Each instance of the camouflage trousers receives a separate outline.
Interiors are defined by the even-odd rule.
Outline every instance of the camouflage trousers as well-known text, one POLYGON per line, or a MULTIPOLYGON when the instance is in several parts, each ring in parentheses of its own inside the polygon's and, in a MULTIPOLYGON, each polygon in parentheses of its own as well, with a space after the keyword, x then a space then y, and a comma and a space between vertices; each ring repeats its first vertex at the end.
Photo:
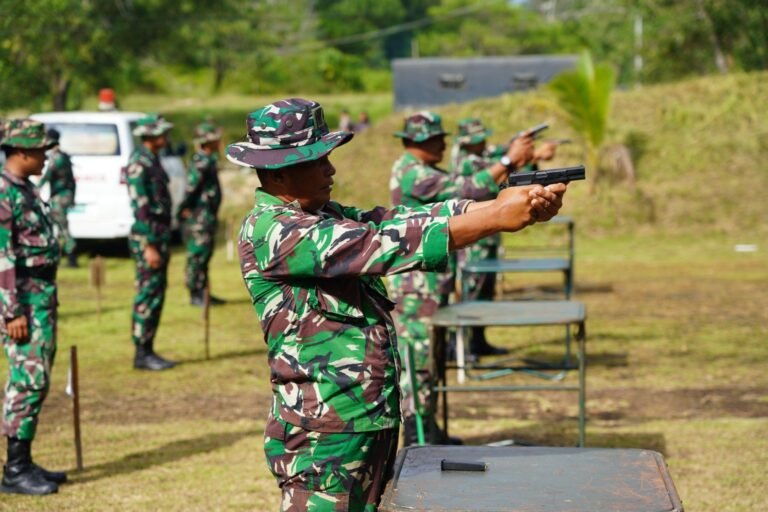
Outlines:
MULTIPOLYGON (((496 277, 496 273, 484 273, 476 274, 472 273, 464 275, 462 271, 461 283, 462 301, 475 300, 493 300, 495 295, 496 277)), ((498 246, 494 245, 488 245, 474 244, 457 252, 457 266, 460 272, 465 263, 498 258, 498 246)))
POLYGON ((398 300, 393 316, 398 336, 398 345, 401 351, 401 357, 404 369, 400 378, 400 386, 402 390, 401 409, 404 417, 412 416, 416 409, 415 396, 418 401, 419 411, 423 413, 430 400, 430 367, 429 356, 430 334, 428 321, 440 306, 448 303, 448 296, 424 294, 405 294, 398 300), (416 391, 411 384, 409 372, 414 372, 416 380, 416 391), (414 368, 410 368, 410 360, 406 351, 413 351, 414 368))
POLYGON ((208 228, 196 227, 185 227, 184 232, 187 251, 187 258, 185 274, 186 276, 186 285, 190 292, 202 292, 208 284, 208 269, 214 248, 214 239, 216 230, 215 226, 208 228))
POLYGON ((38 279, 18 279, 17 284, 17 296, 28 322, 29 337, 23 340, 15 340, 8 335, 4 327, 2 335, 3 344, 9 367, 9 374, 5 389, 5 396, 3 410, 2 435, 30 441, 34 439, 39 415, 49 389, 52 368, 56 354, 57 292, 55 283, 38 279))
POLYGON ((68 209, 72 207, 74 203, 74 199, 71 194, 60 194, 51 197, 49 202, 50 206, 50 214, 56 225, 58 238, 64 254, 71 254, 75 249, 75 241, 69 231, 67 215, 68 209))
POLYGON ((370 432, 324 433, 307 430, 270 417, 265 430, 265 452, 268 465, 282 491, 281 512, 375 512, 386 484, 392 475, 398 440, 398 428, 370 432))
POLYGON ((170 255, 167 241, 162 242, 158 247, 162 260, 162 265, 157 269, 150 268, 144 260, 142 247, 140 242, 132 236, 129 240, 129 246, 131 254, 136 264, 135 284, 136 294, 134 300, 132 314, 132 340, 135 345, 145 345, 153 342, 159 324, 164 302, 167 283, 167 269, 170 255))

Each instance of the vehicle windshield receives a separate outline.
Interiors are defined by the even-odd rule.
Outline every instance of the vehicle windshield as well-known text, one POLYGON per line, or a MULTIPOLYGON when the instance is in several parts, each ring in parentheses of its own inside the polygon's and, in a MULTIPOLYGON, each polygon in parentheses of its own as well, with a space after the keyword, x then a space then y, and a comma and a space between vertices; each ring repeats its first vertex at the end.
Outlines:
POLYGON ((71 155, 86 156, 108 156, 120 154, 120 146, 117 126, 113 124, 97 123, 46 123, 47 127, 55 129, 60 132, 60 141, 61 149, 71 155))

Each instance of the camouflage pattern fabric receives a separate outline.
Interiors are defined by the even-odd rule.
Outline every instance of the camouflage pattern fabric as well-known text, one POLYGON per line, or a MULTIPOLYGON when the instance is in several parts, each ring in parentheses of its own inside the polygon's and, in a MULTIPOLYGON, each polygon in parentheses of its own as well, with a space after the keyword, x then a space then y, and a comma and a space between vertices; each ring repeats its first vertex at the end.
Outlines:
POLYGON ((29 119, 12 119, 6 122, 3 138, 0 142, 0 147, 12 147, 30 149, 51 149, 57 142, 47 135, 43 123, 29 119))
POLYGON ((226 150, 227 159, 238 165, 260 169, 275 170, 298 163, 316 160, 328 154, 335 148, 347 143, 353 136, 352 132, 330 132, 321 106, 316 102, 299 98, 278 101, 250 114, 247 119, 247 141, 229 144, 226 150))
POLYGON ((308 430, 330 433, 368 432, 398 427, 400 418, 398 381, 400 368, 394 324, 389 314, 393 306, 380 279, 381 275, 414 270, 443 270, 448 264, 448 217, 464 212, 467 201, 450 201, 413 209, 402 207, 364 211, 330 201, 318 212, 304 212, 297 203, 286 203, 262 190, 257 190, 255 207, 245 219, 240 234, 239 250, 243 277, 261 324, 267 345, 273 392, 273 417, 308 430))
MULTIPOLYGON (((427 383, 429 378, 428 357, 429 339, 425 313, 435 304, 446 304, 450 293, 455 289, 454 276, 455 260, 451 259, 453 264, 446 273, 418 271, 392 276, 387 284, 391 295, 400 305, 395 318, 399 326, 398 334, 413 351, 416 366, 414 370, 421 387, 418 391, 420 404, 427 403, 420 400, 429 397, 427 383)), ((482 199, 495 196, 500 189, 490 173, 484 170, 469 176, 452 176, 443 170, 425 163, 406 151, 394 164, 390 181, 390 188, 393 205, 421 206, 444 200, 460 198, 471 199, 482 199)), ((404 415, 413 411, 413 399, 408 385, 403 404, 404 415)))
POLYGON ((218 164, 218 155, 214 154, 208 155, 202 151, 198 151, 193 155, 187 174, 187 184, 184 197, 178 211, 189 210, 190 216, 183 220, 182 226, 187 248, 186 281, 187 288, 193 293, 202 292, 208 284, 208 266, 213 253, 214 241, 217 225, 217 213, 220 206, 222 197, 217 168, 218 164))
POLYGON ((56 349, 57 289, 54 281, 29 276, 30 272, 40 269, 50 269, 52 276, 59 261, 59 248, 54 231, 54 225, 34 185, 28 180, 17 177, 4 169, 0 181, 0 328, 5 353, 9 363, 9 375, 5 390, 2 430, 3 435, 30 441, 34 439, 38 417, 49 387, 56 349), (28 324, 29 338, 17 341, 8 335, 6 323, 25 314, 28 324))
MULTIPOLYGON (((457 269, 461 269, 468 262, 496 258, 498 254, 498 249, 501 243, 501 235, 497 234, 483 239, 456 252, 457 269)), ((495 292, 496 275, 492 273, 483 273, 481 274, 471 274, 463 279, 462 294, 462 300, 492 300, 495 292)), ((491 167, 494 162, 487 157, 470 153, 460 149, 455 167, 452 172, 454 179, 471 176, 491 167)), ((495 198, 496 194, 490 194, 482 200, 489 200, 495 198)))
POLYGON ((75 248, 75 241, 69 232, 67 212, 75 203, 76 184, 73 173, 71 160, 68 154, 60 150, 57 146, 52 149, 48 156, 48 167, 37 187, 42 187, 48 182, 50 189, 50 213, 57 226, 60 243, 65 254, 71 254, 75 248))
POLYGON ((282 491, 281 512, 303 512, 307 511, 328 512, 375 512, 385 485, 392 475, 398 440, 398 429, 390 429, 358 433, 326 433, 308 430, 271 418, 266 426, 264 447, 268 465, 282 491))
POLYGON ((447 135, 448 133, 443 130, 441 116, 433 112, 425 111, 421 111, 407 117, 404 121, 404 126, 402 131, 395 132, 393 136, 411 140, 415 142, 423 142, 433 137, 440 135, 447 135))
POLYGON ((135 295, 132 316, 132 340, 136 345, 151 343, 154 338, 161 316, 167 282, 167 267, 170 256, 169 247, 171 235, 171 198, 168 186, 168 178, 160 163, 159 158, 143 146, 139 146, 130 157, 127 169, 127 183, 134 220, 129 237, 129 248, 136 263, 135 295), (162 261, 161 268, 151 269, 143 259, 143 250, 148 245, 154 246, 160 254, 162 261))
POLYGON ((155 114, 149 114, 144 117, 137 120, 136 123, 136 127, 133 129, 132 134, 137 137, 153 137, 162 135, 173 128, 173 124, 164 119, 161 115, 155 114))

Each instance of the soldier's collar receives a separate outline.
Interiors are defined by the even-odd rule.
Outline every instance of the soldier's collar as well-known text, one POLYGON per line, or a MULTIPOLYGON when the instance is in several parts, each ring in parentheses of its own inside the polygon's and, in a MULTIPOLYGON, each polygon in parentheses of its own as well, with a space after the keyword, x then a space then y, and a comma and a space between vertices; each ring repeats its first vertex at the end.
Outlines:
POLYGON ((9 170, 3 167, 2 171, 2 175, 12 182, 18 185, 24 185, 31 182, 27 179, 24 179, 19 177, 14 174, 9 170))
POLYGON ((272 195, 265 191, 261 188, 257 188, 255 194, 256 204, 265 205, 288 205, 300 209, 301 207, 298 200, 287 202, 277 197, 272 195))

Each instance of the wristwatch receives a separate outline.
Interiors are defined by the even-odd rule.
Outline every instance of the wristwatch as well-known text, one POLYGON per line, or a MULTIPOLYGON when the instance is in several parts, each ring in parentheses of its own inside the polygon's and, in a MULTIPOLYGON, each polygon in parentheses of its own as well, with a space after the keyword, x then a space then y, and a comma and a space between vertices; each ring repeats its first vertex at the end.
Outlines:
POLYGON ((511 160, 507 155, 503 155, 499 161, 501 164, 505 166, 508 171, 513 171, 517 168, 516 167, 511 160))

